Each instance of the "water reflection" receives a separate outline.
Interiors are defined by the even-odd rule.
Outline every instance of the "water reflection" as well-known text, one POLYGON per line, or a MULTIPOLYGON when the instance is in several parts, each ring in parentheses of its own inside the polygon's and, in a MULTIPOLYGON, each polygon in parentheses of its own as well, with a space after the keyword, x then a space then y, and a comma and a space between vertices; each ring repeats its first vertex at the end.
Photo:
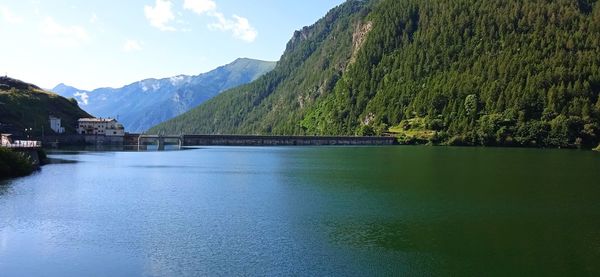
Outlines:
POLYGON ((118 152, 153 151, 173 151, 194 149, 194 147, 180 147, 177 145, 172 145, 170 144, 164 145, 164 149, 159 150, 159 146, 154 144, 145 144, 141 145, 96 145, 74 146, 69 146, 57 148, 48 149, 49 152, 56 153, 67 153, 72 152, 76 153, 87 152, 118 152))
POLYGON ((0 180, 0 197, 6 194, 10 193, 11 188, 10 185, 10 180, 0 180))
POLYGON ((73 275, 133 276, 228 275, 365 275, 593 275, 600 272, 597 263, 600 257, 600 204, 597 200, 600 157, 586 152, 506 149, 391 147, 208 147, 186 151, 97 152, 79 151, 53 152, 49 157, 70 161, 51 164, 35 175, 10 181, 8 186, 0 186, 0 271, 2 276, 73 275))

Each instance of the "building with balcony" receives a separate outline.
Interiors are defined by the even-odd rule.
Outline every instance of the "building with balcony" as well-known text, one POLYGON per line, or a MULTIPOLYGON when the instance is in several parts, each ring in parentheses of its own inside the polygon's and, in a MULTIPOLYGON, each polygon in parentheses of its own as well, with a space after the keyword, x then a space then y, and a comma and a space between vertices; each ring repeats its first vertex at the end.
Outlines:
POLYGON ((107 118, 80 118, 78 122, 77 130, 78 134, 87 135, 94 135, 115 136, 119 136, 121 137, 125 135, 125 130, 122 124, 118 123, 115 119, 107 118))

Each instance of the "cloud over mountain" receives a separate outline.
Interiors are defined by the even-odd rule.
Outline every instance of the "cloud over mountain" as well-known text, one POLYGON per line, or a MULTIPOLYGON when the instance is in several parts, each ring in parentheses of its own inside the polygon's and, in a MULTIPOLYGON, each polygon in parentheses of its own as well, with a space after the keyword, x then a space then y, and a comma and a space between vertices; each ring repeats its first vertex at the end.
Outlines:
POLYGON ((154 6, 144 6, 144 13, 146 17, 152 26, 157 28, 162 31, 175 31, 176 29, 168 24, 175 19, 172 9, 172 2, 167 0, 156 0, 154 6))

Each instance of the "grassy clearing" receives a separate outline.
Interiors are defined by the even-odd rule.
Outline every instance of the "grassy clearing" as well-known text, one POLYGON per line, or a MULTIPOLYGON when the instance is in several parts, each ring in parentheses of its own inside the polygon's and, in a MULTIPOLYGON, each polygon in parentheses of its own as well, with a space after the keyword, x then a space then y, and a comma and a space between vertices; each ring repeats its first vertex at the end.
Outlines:
POLYGON ((31 136, 41 136, 44 130, 46 134, 51 133, 48 118, 49 115, 53 115, 62 119, 62 124, 65 128, 68 134, 75 133, 75 127, 78 119, 91 116, 79 108, 76 102, 46 91, 37 89, 21 89, 0 87, 0 123, 13 126, 17 130, 23 130, 26 128, 32 128, 31 136))
POLYGON ((436 131, 428 128, 427 120, 424 118, 412 118, 414 119, 403 120, 399 125, 391 127, 388 131, 392 134, 398 138, 399 143, 404 144, 422 144, 439 143, 439 133, 436 131))

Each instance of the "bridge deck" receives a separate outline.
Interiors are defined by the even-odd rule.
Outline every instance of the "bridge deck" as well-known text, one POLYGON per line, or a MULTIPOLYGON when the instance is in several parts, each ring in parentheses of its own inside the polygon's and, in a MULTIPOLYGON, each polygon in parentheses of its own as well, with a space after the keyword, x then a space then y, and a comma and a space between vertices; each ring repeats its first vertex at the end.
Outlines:
POLYGON ((377 137, 341 136, 281 136, 259 135, 171 135, 152 135, 130 134, 126 136, 125 141, 139 145, 142 141, 153 140, 158 141, 160 145, 165 143, 165 140, 174 139, 179 140, 181 146, 223 145, 250 146, 265 146, 288 145, 392 145, 397 144, 396 138, 387 136, 377 137))
POLYGON ((254 135, 183 135, 183 141, 185 146, 205 145, 234 145, 247 146, 290 145, 390 145, 397 144, 396 138, 392 137, 364 137, 342 136, 276 136, 254 135))

